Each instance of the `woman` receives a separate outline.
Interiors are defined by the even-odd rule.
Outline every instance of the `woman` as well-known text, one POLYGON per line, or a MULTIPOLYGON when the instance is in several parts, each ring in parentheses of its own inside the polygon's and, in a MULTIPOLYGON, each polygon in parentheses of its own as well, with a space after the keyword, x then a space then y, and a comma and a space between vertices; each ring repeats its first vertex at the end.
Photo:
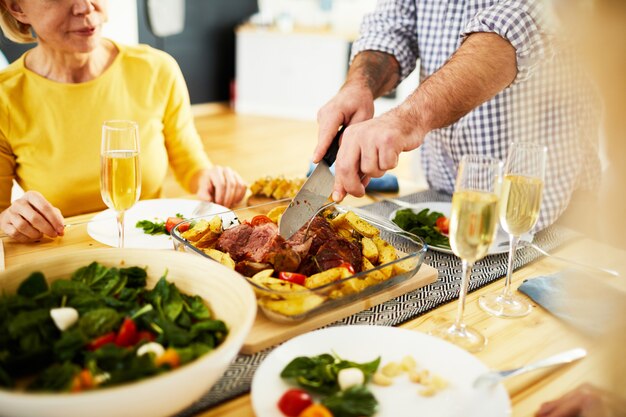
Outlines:
POLYGON ((169 163, 180 185, 201 198, 231 207, 243 198, 246 188, 240 176, 230 168, 212 167, 194 125, 185 81, 173 57, 147 46, 125 46, 101 37, 101 29, 107 18, 107 0, 0 0, 0 26, 7 38, 20 43, 37 42, 36 46, 0 73, 0 211, 0 228, 11 237, 22 242, 35 241, 45 235, 52 237, 63 235, 63 217, 104 209, 99 187, 101 126, 105 120, 127 119, 136 121, 140 127, 142 182, 142 198, 158 198, 169 163), (24 197, 10 203, 13 178, 26 190, 24 197))

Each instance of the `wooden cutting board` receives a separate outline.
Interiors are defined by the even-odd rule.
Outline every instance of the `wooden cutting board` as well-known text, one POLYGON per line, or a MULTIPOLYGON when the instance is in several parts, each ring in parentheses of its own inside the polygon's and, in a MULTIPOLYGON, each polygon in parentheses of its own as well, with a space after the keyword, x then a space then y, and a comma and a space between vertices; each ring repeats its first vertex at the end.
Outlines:
POLYGON ((437 280, 438 273, 436 269, 423 263, 418 272, 411 278, 380 293, 373 294, 368 297, 361 299, 302 321, 294 323, 278 323, 271 321, 259 310, 254 324, 240 351, 245 354, 252 354, 290 339, 296 336, 324 326, 404 294, 434 282, 437 280))

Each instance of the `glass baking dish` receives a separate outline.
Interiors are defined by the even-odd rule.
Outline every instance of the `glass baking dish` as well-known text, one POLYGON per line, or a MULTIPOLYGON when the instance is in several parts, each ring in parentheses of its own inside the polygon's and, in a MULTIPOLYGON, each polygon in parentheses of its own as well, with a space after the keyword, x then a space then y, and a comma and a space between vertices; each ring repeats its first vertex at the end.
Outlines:
MULTIPOLYGON (((386 290, 413 277, 420 269, 427 247, 421 238, 403 230, 390 221, 360 209, 336 205, 330 207, 338 215, 351 211, 379 231, 379 237, 390 244, 395 249, 397 259, 378 265, 370 269, 352 274, 343 274, 344 277, 314 288, 299 287, 296 291, 285 289, 281 286, 259 284, 259 280, 239 274, 253 287, 256 294, 259 308, 270 320, 278 322, 297 322, 327 311, 338 308, 354 301, 386 290), (380 278, 384 275, 391 277, 380 278)), ((266 214, 276 207, 289 204, 289 199, 272 202, 183 221, 176 226, 171 232, 176 250, 195 253, 217 262, 202 249, 183 237, 179 229, 184 230, 203 219, 208 221, 218 215, 222 220, 222 227, 226 229, 250 220, 260 214, 266 214)))

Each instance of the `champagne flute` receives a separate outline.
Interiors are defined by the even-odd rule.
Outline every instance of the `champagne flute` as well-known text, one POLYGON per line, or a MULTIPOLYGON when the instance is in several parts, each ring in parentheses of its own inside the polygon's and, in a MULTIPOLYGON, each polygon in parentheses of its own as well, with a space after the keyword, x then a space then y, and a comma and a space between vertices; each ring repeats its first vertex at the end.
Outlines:
POLYGON ((521 317, 530 313, 532 306, 526 299, 514 294, 511 290, 511 277, 513 270, 513 263, 520 236, 530 231, 535 225, 539 216, 544 180, 547 149, 541 145, 525 142, 516 142, 511 145, 507 159, 503 181, 499 214, 501 226, 509 234, 510 244, 507 273, 505 283, 505 287, 501 293, 484 295, 479 300, 480 307, 485 311, 494 316, 510 318, 521 317))
POLYGON ((432 330, 431 334, 456 344, 471 352, 478 352, 486 345, 486 339, 479 331, 464 324, 463 317, 467 292, 473 264, 485 256, 495 237, 497 226, 498 191, 501 179, 502 163, 489 157, 465 155, 462 159, 459 166, 452 203, 449 234, 452 251, 462 259, 462 266, 463 274, 460 291, 456 320, 452 323, 445 323, 432 330))
POLYGON ((108 207, 116 211, 117 215, 118 243, 119 248, 124 248, 124 217, 125 211, 132 207, 139 199, 141 188, 141 180, 139 164, 139 145, 138 124, 132 121, 116 120, 103 122, 102 133, 101 158, 101 178, 100 187, 103 200, 108 207))

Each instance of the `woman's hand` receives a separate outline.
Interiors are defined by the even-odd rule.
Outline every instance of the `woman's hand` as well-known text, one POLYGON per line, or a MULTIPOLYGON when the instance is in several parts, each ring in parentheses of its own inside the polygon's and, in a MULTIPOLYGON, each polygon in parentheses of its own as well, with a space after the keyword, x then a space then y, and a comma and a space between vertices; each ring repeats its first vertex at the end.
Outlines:
POLYGON ((227 207, 231 207, 240 202, 246 193, 247 187, 245 183, 238 173, 229 167, 214 166, 214 167, 200 171, 197 177, 197 195, 200 199, 214 202, 227 207))
POLYGON ((45 199, 41 193, 34 191, 27 191, 22 197, 14 201, 9 208, 0 214, 0 228, 9 236, 15 240, 21 242, 31 242, 39 240, 45 235, 52 237, 62 236, 64 233, 64 219, 59 209, 53 206, 45 199))

